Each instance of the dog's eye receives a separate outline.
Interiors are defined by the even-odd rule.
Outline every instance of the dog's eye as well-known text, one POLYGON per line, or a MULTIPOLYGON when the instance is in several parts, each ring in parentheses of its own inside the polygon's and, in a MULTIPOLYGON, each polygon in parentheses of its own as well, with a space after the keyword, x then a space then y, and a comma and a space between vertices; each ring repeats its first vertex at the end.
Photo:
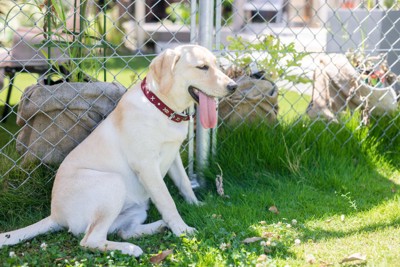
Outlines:
POLYGON ((208 70, 209 68, 209 66, 207 65, 203 65, 195 67, 202 70, 208 70))

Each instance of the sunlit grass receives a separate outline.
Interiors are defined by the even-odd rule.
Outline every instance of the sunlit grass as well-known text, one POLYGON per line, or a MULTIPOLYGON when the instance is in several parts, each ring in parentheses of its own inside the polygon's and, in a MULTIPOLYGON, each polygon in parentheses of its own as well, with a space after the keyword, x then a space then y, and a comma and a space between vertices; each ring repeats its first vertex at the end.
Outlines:
MULTIPOLYGON (((98 266, 102 265, 115 266, 150 265, 150 257, 165 249, 173 249, 173 253, 162 264, 166 266, 186 266, 192 264, 199 266, 254 266, 259 263, 268 266, 307 266, 311 258, 317 265, 332 264, 336 266, 349 255, 356 253, 366 257, 366 261, 349 262, 371 266, 396 266, 400 259, 398 252, 400 248, 400 174, 398 166, 390 156, 398 152, 395 147, 385 146, 389 139, 376 143, 368 127, 358 127, 358 116, 344 116, 345 123, 327 125, 322 122, 314 122, 304 119, 293 125, 285 124, 275 127, 264 125, 238 127, 234 132, 224 127, 219 130, 219 152, 213 160, 205 174, 207 186, 196 193, 206 204, 198 208, 184 203, 172 183, 167 181, 182 217, 188 224, 197 228, 199 232, 193 237, 175 237, 169 232, 129 241, 142 247, 146 253, 139 260, 116 253, 90 252, 79 247, 79 239, 65 232, 37 237, 28 243, 2 249, 0 254, 5 266, 45 264, 59 264, 63 266, 98 266), (223 176, 226 198, 220 197, 215 191, 214 180, 217 174, 223 176), (258 237, 262 239, 248 244, 242 242, 248 237, 258 237), (47 244, 47 251, 39 249, 42 242, 47 244), (276 207, 278 213, 269 211, 272 206, 276 207), (14 252, 17 256, 10 259, 9 252, 14 252)), ((1 231, 12 229, 30 224, 49 213, 48 185, 42 176, 46 173, 38 169, 34 171, 35 181, 30 181, 22 191, 10 191, 0 194, 3 218, 0 227, 1 231)), ((161 217, 152 206, 149 221, 157 220, 161 217)), ((23 180, 23 173, 15 169, 10 173, 16 175, 23 180)), ((116 236, 111 234, 110 239, 121 240, 116 236)))
MULTIPOLYGON (((328 124, 324 121, 313 121, 301 116, 305 111, 310 97, 281 89, 279 119, 278 124, 273 126, 265 124, 239 126, 234 128, 224 124, 218 131, 218 152, 205 172, 206 187, 196 193, 206 205, 195 207, 184 203, 172 183, 166 179, 181 215, 188 224, 197 228, 198 232, 194 237, 175 237, 169 231, 152 236, 128 240, 142 247, 145 253, 139 260, 116 252, 106 253, 79 248, 80 237, 74 237, 66 231, 49 235, 40 236, 26 243, 0 249, 0 266, 7 266, 131 266, 149 266, 151 256, 167 249, 173 249, 173 253, 161 264, 165 266, 286 266, 308 266, 311 258, 316 266, 339 266, 341 261, 353 253, 358 253, 366 256, 366 261, 355 261, 350 263, 372 266, 397 266, 400 261, 400 155, 399 116, 375 118, 368 127, 360 125, 359 114, 344 114, 338 124, 328 124), (217 174, 223 176, 226 197, 221 197, 216 193, 214 180, 217 174), (247 244, 241 242, 250 237, 260 237, 258 241, 247 244), (48 245, 46 251, 39 247, 44 243, 48 245), (279 213, 269 211, 273 205, 279 213)), ((0 172, 5 174, 0 179, 0 231, 12 230, 33 223, 49 214, 51 185, 54 169, 33 165, 23 169, 17 164, 19 156, 15 151, 15 135, 18 131, 13 113, 6 124, 0 124, 0 172), (28 175, 32 176, 25 185, 16 190, 11 188, 25 182, 28 175)), ((116 80, 128 88, 140 77, 144 76, 148 60, 135 61, 127 60, 108 61, 107 81, 116 80)), ((18 74, 11 102, 16 105, 24 88, 37 80, 29 74, 18 74)), ((152 206, 149 212, 149 221, 160 219, 160 215, 152 206)), ((110 235, 111 240, 121 240, 115 235, 110 235)), ((0 99, 4 99, 6 91, 1 91, 0 99)))

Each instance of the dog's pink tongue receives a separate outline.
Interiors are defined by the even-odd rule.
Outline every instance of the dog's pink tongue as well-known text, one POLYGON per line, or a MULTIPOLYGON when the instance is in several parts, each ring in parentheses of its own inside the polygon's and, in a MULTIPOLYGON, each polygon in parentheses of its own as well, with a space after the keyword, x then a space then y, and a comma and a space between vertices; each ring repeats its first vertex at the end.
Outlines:
POLYGON ((207 129, 209 128, 213 128, 216 126, 217 122, 216 102, 214 98, 208 96, 201 92, 199 92, 199 99, 200 119, 201 123, 203 127, 207 129))

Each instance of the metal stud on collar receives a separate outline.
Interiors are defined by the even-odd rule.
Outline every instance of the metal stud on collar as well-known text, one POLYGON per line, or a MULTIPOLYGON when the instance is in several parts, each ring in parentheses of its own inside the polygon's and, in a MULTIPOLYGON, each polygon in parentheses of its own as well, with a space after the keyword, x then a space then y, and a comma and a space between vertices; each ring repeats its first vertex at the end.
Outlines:
POLYGON ((147 88, 146 78, 144 78, 141 84, 141 88, 144 94, 153 105, 163 113, 171 120, 175 122, 189 121, 190 119, 194 117, 194 114, 189 114, 191 115, 185 114, 180 114, 176 112, 170 108, 163 102, 152 92, 147 88))

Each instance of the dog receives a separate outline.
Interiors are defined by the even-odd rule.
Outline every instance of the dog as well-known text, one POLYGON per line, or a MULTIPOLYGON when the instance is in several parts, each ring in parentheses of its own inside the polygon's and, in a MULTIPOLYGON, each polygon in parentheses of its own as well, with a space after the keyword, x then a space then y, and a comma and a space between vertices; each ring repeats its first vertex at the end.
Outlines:
POLYGON ((177 237, 184 233, 193 234, 196 230, 185 223, 181 217, 163 179, 167 173, 177 187, 180 193, 187 202, 196 205, 200 204, 193 191, 179 153, 180 147, 187 135, 188 125, 191 115, 183 112, 197 102, 200 121, 204 128, 214 128, 217 122, 216 103, 215 98, 221 98, 234 92, 238 85, 217 67, 216 58, 210 51, 203 47, 195 45, 183 45, 175 48, 165 50, 151 62, 147 76, 143 81, 124 94, 114 110, 95 130, 64 159, 57 172, 53 186, 50 216, 36 223, 21 229, 0 234, 0 247, 19 243, 44 233, 68 229, 74 236, 85 233, 80 245, 86 248, 104 251, 118 250, 125 254, 137 257, 143 253, 142 248, 127 242, 115 242, 107 240, 107 234, 117 232, 123 239, 127 239, 157 233, 167 226, 177 237), (162 216, 162 220, 145 224, 150 199, 162 216))

